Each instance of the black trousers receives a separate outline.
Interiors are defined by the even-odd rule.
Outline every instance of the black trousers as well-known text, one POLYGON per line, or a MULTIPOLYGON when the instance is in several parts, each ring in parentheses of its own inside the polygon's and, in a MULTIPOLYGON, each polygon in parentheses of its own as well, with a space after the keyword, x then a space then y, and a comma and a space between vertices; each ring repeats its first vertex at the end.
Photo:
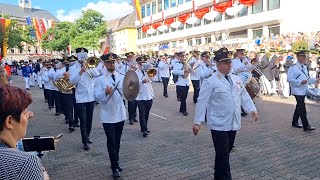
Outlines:
POLYGON ((197 99, 199 95, 200 89, 200 80, 191 80, 193 85, 194 91, 193 98, 193 102, 196 103, 197 103, 197 99))
POLYGON ((180 112, 182 113, 187 112, 186 103, 187 96, 188 94, 189 86, 176 86, 177 91, 179 92, 180 102, 181 102, 180 107, 180 112))
POLYGON ((212 138, 216 154, 215 157, 215 166, 214 179, 217 180, 232 180, 230 169, 229 159, 229 155, 234 143, 235 138, 236 134, 236 131, 221 131, 211 130, 212 138))
POLYGON ((136 119, 137 114, 136 109, 137 109, 137 105, 135 101, 128 101, 128 109, 129 119, 130 121, 136 119))
POLYGON ((75 127, 76 124, 74 122, 74 101, 73 96, 74 98, 73 94, 65 94, 61 93, 61 100, 62 98, 61 104, 64 110, 63 111, 64 114, 66 118, 69 122, 69 127, 75 127))
POLYGON ((44 89, 44 85, 42 85, 44 96, 45 101, 47 102, 48 101, 48 97, 47 93, 48 89, 44 89))
POLYGON ((62 113, 61 98, 61 93, 58 91, 53 91, 54 101, 55 99, 55 105, 56 113, 62 113))
POLYGON ((292 125, 297 125, 298 123, 299 118, 301 118, 301 123, 302 121, 303 128, 305 128, 309 127, 309 123, 308 123, 306 110, 305 103, 305 96, 294 95, 297 103, 296 106, 295 111, 293 116, 292 125))
POLYGON ((163 96, 164 96, 168 95, 167 88, 168 88, 169 78, 165 77, 161 77, 163 85, 163 89, 164 87, 163 92, 163 96))
POLYGON ((111 163, 111 168, 114 169, 115 169, 120 166, 119 165, 118 160, 119 162, 119 156, 120 142, 124 124, 124 121, 120 121, 122 122, 114 123, 103 123, 103 127, 107 138, 107 146, 109 154, 109 158, 111 163))
POLYGON ((49 109, 53 107, 54 107, 55 100, 54 95, 54 90, 51 90, 47 89, 47 94, 46 92, 47 96, 49 109))
POLYGON ((147 131, 148 130, 147 126, 149 117, 150 110, 152 106, 153 102, 153 100, 137 100, 136 103, 138 107, 139 111, 139 120, 140 124, 141 132, 147 131))
POLYGON ((178 86, 176 86, 176 94, 178 101, 180 98, 180 94, 178 88, 178 86))
POLYGON ((79 115, 80 123, 81 135, 82 139, 82 143, 87 144, 87 143, 89 139, 90 134, 92 126, 92 122, 94 107, 94 102, 89 102, 85 103, 77 103, 78 117, 79 115))
POLYGON ((75 91, 75 89, 71 90, 73 91, 73 97, 74 111, 74 121, 75 125, 79 123, 78 110, 78 108, 76 104, 75 91))

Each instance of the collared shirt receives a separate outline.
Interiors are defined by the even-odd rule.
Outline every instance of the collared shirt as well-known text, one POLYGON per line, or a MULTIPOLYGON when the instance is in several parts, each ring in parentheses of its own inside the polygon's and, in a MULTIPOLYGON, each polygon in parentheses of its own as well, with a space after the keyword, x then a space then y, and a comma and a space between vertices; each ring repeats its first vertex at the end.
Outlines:
POLYGON ((242 62, 238 57, 232 60, 232 67, 235 73, 237 74, 241 72, 251 72, 253 70, 253 66, 250 61, 249 59, 244 57, 242 60, 242 62), (246 62, 247 64, 245 65, 244 63, 246 62))
POLYGON ((48 72, 48 75, 50 86, 51 87, 50 90, 58 91, 58 89, 54 84, 55 79, 54 81, 54 79, 56 71, 55 72, 54 68, 50 68, 48 72))
POLYGON ((200 91, 196 106, 195 112, 194 123, 197 124, 201 124, 201 122, 205 120, 206 110, 207 112, 207 124, 209 128, 213 130, 224 131, 239 130, 241 127, 241 105, 247 112, 251 112, 256 111, 255 106, 251 98, 245 88, 241 80, 238 76, 232 74, 228 74, 229 82, 225 77, 225 75, 218 71, 217 71, 207 80, 203 82, 200 88, 200 91))
POLYGON ((131 66, 135 67, 137 66, 136 62, 132 60, 133 61, 124 61, 118 65, 117 72, 123 75, 125 75, 131 68, 131 66))
POLYGON ((195 71, 192 69, 200 65, 198 64, 201 64, 202 60, 199 60, 193 57, 189 62, 190 68, 191 66, 190 75, 190 79, 193 80, 200 80, 200 73, 199 75, 198 71, 195 71))
POLYGON ((162 77, 164 77, 169 78, 170 76, 170 69, 169 71, 170 65, 165 63, 164 61, 160 61, 158 65, 159 72, 159 76, 162 77))
POLYGON ((184 78, 184 67, 182 62, 178 61, 177 60, 173 67, 173 73, 174 75, 178 75, 178 80, 175 84, 178 86, 188 86, 190 85, 189 76, 188 74, 188 77, 184 78))
POLYGON ((211 67, 204 62, 203 61, 197 69, 195 69, 199 72, 200 76, 201 81, 202 80, 205 78, 206 78, 210 77, 213 73, 217 71, 217 68, 215 62, 214 65, 213 63, 211 67))
POLYGON ((76 85, 75 95, 76 101, 76 103, 80 103, 93 102, 94 100, 94 84, 95 78, 93 78, 99 75, 99 73, 95 68, 91 68, 87 70, 80 75, 81 65, 78 61, 77 63, 70 67, 69 71, 70 73, 70 79, 71 83, 76 85), (89 72, 93 77, 90 77, 89 72))
POLYGON ((291 91, 293 95, 306 95, 308 88, 308 84, 312 84, 316 83, 316 79, 311 77, 309 77, 306 66, 298 62, 296 62, 296 64, 290 67, 288 71, 288 75, 287 80, 291 86, 291 91), (301 84, 302 80, 308 80, 308 83, 304 84, 301 84))
POLYGON ((48 71, 50 71, 46 68, 44 69, 43 70, 41 76, 42 81, 43 79, 44 85, 44 89, 53 90, 54 87, 52 86, 54 86, 52 82, 52 80, 50 80, 48 76, 48 71))
POLYGON ((152 86, 152 82, 150 78, 148 77, 147 73, 142 71, 143 70, 138 69, 135 71, 138 77, 139 81, 139 92, 137 98, 136 96, 136 100, 150 100, 154 98, 154 94, 152 86), (142 83, 143 79, 144 80, 146 79, 150 81, 147 83, 142 83))
POLYGON ((123 121, 127 119, 126 114, 126 110, 123 101, 123 87, 122 87, 124 76, 116 72, 114 72, 115 82, 112 78, 112 73, 111 73, 107 71, 106 74, 101 76, 96 79, 94 87, 94 96, 96 100, 96 101, 100 102, 100 122, 103 123, 115 123, 123 121), (115 90, 112 96, 109 95, 111 94, 106 94, 105 90, 107 87, 111 87, 115 90), (115 89, 115 87, 118 83, 117 89, 115 89))

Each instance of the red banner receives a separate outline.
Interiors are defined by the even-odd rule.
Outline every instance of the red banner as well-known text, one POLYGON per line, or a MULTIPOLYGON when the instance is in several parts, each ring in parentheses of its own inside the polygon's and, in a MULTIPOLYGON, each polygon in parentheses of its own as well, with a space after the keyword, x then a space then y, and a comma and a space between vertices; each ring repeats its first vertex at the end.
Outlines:
POLYGON ((213 6, 215 11, 222 13, 225 12, 226 9, 230 7, 232 7, 232 0, 226 1, 227 2, 222 2, 217 4, 216 5, 215 0, 214 1, 214 6, 213 6))
POLYGON ((149 25, 147 26, 142 26, 142 32, 146 33, 147 31, 150 27, 149 25))
POLYGON ((45 34, 46 33, 46 29, 43 19, 41 19, 39 20, 40 24, 41 28, 42 28, 42 32, 45 34))
POLYGON ((3 32, 4 34, 5 30, 5 19, 4 18, 0 18, 1 29, 3 32))
POLYGON ((202 19, 205 14, 209 12, 209 7, 201 9, 200 9, 195 12, 195 16, 200 19, 202 19))
POLYGON ((158 22, 156 23, 155 23, 151 26, 155 29, 156 29, 163 24, 161 23, 163 22, 158 22))
POLYGON ((249 6, 253 5, 256 1, 257 0, 239 0, 239 3, 245 5, 249 6))
POLYGON ((186 20, 190 17, 190 13, 186 14, 184 14, 177 17, 177 20, 182 23, 185 24, 186 20))
POLYGON ((175 19, 173 18, 168 19, 164 20, 164 25, 170 26, 174 21, 175 23, 175 19))

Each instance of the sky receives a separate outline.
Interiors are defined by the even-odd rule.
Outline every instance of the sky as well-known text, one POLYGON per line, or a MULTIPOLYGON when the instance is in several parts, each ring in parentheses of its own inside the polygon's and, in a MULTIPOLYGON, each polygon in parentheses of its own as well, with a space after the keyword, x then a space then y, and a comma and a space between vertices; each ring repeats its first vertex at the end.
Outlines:
MULTIPOLYGON (((55 16, 61 21, 73 21, 77 18, 81 16, 82 10, 91 9, 98 11, 103 14, 106 20, 111 20, 128 14, 133 12, 133 7, 128 4, 132 1, 130 0, 31 0, 33 8, 38 8, 46 10, 50 12, 55 16)), ((0 0, 0 3, 18 5, 18 0, 0 0)))

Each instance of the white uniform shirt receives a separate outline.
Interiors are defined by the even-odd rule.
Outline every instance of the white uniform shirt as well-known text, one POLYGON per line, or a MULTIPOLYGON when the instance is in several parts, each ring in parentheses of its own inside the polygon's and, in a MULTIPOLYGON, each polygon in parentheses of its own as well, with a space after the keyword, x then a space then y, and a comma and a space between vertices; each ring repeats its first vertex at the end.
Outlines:
POLYGON ((48 77, 50 80, 50 88, 51 86, 50 90, 60 91, 58 89, 54 84, 55 78, 54 80, 56 72, 54 69, 55 68, 50 68, 50 70, 48 72, 48 77))
POLYGON ((123 87, 122 87, 124 76, 116 72, 114 72, 115 77, 115 81, 111 78, 111 74, 108 70, 106 74, 101 76, 96 79, 94 89, 94 96, 96 100, 96 101, 100 102, 100 122, 103 123, 117 123, 123 121, 127 119, 126 114, 126 110, 123 101, 123 87), (117 83, 119 83, 116 90, 115 90, 113 95, 111 96, 106 94, 105 90, 107 87, 111 87, 114 89, 117 83), (107 102, 108 98, 110 100, 107 102))
POLYGON ((160 61, 158 65, 159 73, 159 77, 164 77, 169 78, 170 76, 170 72, 169 67, 170 69, 170 65, 165 63, 164 61, 160 61))
POLYGON ((124 75, 131 69, 131 65, 132 66, 136 67, 137 65, 138 64, 134 61, 129 61, 131 62, 125 61, 124 61, 118 65, 118 67, 117 72, 123 75, 124 75))
POLYGON ((241 79, 237 76, 229 73, 229 81, 231 78, 232 82, 231 84, 225 77, 225 75, 217 71, 206 81, 204 81, 200 88, 200 91, 195 111, 194 124, 201 124, 201 122, 205 120, 206 109, 207 111, 207 123, 208 127, 212 130, 224 131, 239 130, 241 127, 241 105, 247 112, 251 112, 256 111, 255 106, 251 98, 245 88, 243 84, 241 79))
MULTIPOLYGON (((63 73, 67 72, 66 71, 66 67, 63 67, 63 68, 56 70, 55 77, 54 76, 54 81, 58 80, 59 78, 63 78, 63 73)), ((65 92, 67 91, 63 91, 60 93, 67 94, 73 94, 73 91, 71 90, 69 91, 65 92)))
POLYGON ((185 78, 184 77, 184 72, 183 63, 179 62, 181 61, 176 61, 176 62, 173 67, 173 73, 174 75, 178 75, 178 80, 175 84, 178 86, 188 86, 190 85, 189 76, 185 78))
POLYGON ((52 90, 53 87, 52 86, 51 81, 48 76, 48 70, 46 67, 44 70, 43 68, 41 75, 41 79, 43 80, 44 84, 44 89, 51 90, 52 90))
POLYGON ((136 96, 136 100, 150 100, 154 98, 154 94, 152 86, 151 81, 146 72, 141 71, 141 70, 138 69, 135 71, 138 77, 139 81, 139 92, 137 98, 136 96), (145 79, 149 79, 150 82, 146 83, 142 83, 142 81, 145 79))
POLYGON ((253 70, 253 66, 250 61, 249 58, 243 58, 242 63, 241 60, 238 58, 236 58, 232 60, 232 67, 235 73, 237 74, 241 72, 251 72, 253 70), (244 62, 248 63, 245 66, 244 62))
POLYGON ((79 62, 77 62, 72 66, 71 66, 69 70, 70 74, 70 79, 71 83, 76 85, 76 88, 75 93, 76 103, 82 103, 93 102, 94 100, 94 83, 95 79, 94 77, 90 77, 89 73, 93 76, 97 76, 100 74, 99 73, 95 68, 91 68, 84 72, 80 75, 81 65, 79 62))
POLYGON ((296 64, 290 67, 288 71, 288 75, 287 80, 291 86, 291 91, 293 95, 306 95, 309 83, 312 84, 316 83, 316 79, 314 78, 309 78, 307 70, 305 65, 300 64, 302 63, 297 62, 296 64), (308 83, 304 84, 301 84, 302 80, 308 80, 308 83))
POLYGON ((190 68, 191 66, 190 75, 190 79, 193 80, 200 80, 200 76, 198 72, 193 70, 193 68, 197 67, 201 62, 201 60, 197 60, 197 59, 193 57, 189 62, 190 68), (193 67, 192 65, 193 63, 193 67))
POLYGON ((201 81, 203 78, 207 78, 211 76, 216 70, 217 72, 217 69, 216 64, 214 64, 210 67, 211 66, 207 66, 207 64, 203 62, 202 62, 198 68, 196 69, 198 72, 200 76, 201 81))

